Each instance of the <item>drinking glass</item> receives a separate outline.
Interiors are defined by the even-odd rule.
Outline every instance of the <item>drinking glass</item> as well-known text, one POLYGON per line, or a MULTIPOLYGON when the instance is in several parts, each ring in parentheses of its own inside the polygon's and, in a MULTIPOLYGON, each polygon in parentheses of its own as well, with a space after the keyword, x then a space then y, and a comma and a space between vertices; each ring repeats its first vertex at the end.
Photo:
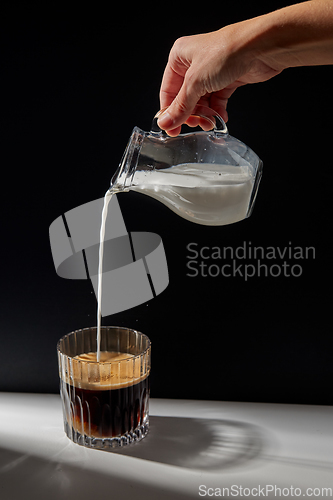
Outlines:
POLYGON ((92 327, 79 330, 67 334, 58 341, 57 347, 60 382, 60 392, 62 401, 65 432, 70 439, 76 443, 90 448, 105 449, 121 446, 140 441, 147 435, 149 428, 149 399, 150 389, 149 380, 151 364, 151 342, 147 336, 135 330, 123 327, 106 326, 101 328, 100 359, 97 363, 97 327, 92 327))

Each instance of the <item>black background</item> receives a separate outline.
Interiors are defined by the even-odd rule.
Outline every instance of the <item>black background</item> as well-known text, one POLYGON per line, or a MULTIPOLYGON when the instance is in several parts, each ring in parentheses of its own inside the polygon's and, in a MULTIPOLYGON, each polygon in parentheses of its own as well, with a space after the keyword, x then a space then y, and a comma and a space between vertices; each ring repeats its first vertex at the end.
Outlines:
MULTIPOLYGON (((157 397, 325 404, 332 404, 333 351, 331 315, 332 124, 332 67, 290 69, 268 82, 239 88, 229 101, 229 132, 251 147, 264 161, 264 173, 253 215, 241 223, 223 227, 198 226, 180 218, 155 200, 133 193, 118 196, 128 230, 157 232, 162 238, 168 261, 170 281, 168 288, 153 301, 104 319, 104 324, 124 325, 144 331, 153 341, 152 396, 157 397), (242 245, 283 247, 288 246, 315 247, 315 259, 287 262, 302 265, 301 277, 254 277, 246 281, 241 277, 187 277, 187 245, 192 242, 202 246, 238 247, 242 245)), ((1 340, 0 391, 58 392, 56 342, 64 333, 96 324, 96 300, 90 282, 60 279, 56 274, 50 250, 48 228, 55 218, 74 207, 103 196, 116 169, 134 124, 148 131, 153 116, 159 108, 159 86, 170 48, 178 36, 205 32, 285 6, 287 2, 268 0, 264 2, 219 2, 198 8, 190 3, 180 12, 168 4, 94 2, 75 5, 56 2, 2 2, 1 29, 2 108, 1 117, 2 168, 1 197, 1 340)))

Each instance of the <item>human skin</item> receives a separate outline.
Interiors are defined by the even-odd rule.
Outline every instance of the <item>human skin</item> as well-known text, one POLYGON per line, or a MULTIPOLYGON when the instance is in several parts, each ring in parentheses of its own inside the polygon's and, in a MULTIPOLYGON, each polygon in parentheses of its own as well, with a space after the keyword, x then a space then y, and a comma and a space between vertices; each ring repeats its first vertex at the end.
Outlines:
POLYGON ((235 90, 240 86, 266 81, 277 75, 287 68, 304 66, 333 65, 333 0, 309 0, 251 19, 224 27, 214 32, 179 38, 172 47, 162 81, 160 92, 160 101, 161 109, 168 108, 161 116, 158 121, 159 126, 171 136, 177 136, 180 132, 182 124, 186 122, 193 126, 199 122, 189 118, 196 104, 202 104, 210 107, 223 117, 224 121, 228 120, 227 106, 228 100, 235 90))

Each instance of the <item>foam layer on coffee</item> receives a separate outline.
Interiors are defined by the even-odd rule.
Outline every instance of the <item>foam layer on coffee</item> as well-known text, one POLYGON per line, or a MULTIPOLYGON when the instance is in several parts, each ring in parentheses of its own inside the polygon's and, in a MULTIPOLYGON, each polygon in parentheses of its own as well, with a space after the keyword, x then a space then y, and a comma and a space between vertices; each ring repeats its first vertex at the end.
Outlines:
POLYGON ((66 373, 67 382, 79 388, 91 390, 106 390, 123 388, 137 383, 146 378, 149 373, 149 367, 144 365, 145 356, 136 356, 126 353, 101 351, 100 356, 100 362, 97 364, 97 352, 91 352, 78 355, 73 358, 69 365, 69 373, 66 373))

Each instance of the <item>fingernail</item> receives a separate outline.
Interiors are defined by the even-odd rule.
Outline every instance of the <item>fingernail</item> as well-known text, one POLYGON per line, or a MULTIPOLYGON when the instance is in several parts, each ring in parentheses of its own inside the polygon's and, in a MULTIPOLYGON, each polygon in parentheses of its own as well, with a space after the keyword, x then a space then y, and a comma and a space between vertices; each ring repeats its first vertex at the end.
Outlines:
POLYGON ((161 129, 166 130, 172 128, 173 123, 174 121, 171 117, 169 113, 166 110, 159 118, 157 122, 158 125, 161 129))

